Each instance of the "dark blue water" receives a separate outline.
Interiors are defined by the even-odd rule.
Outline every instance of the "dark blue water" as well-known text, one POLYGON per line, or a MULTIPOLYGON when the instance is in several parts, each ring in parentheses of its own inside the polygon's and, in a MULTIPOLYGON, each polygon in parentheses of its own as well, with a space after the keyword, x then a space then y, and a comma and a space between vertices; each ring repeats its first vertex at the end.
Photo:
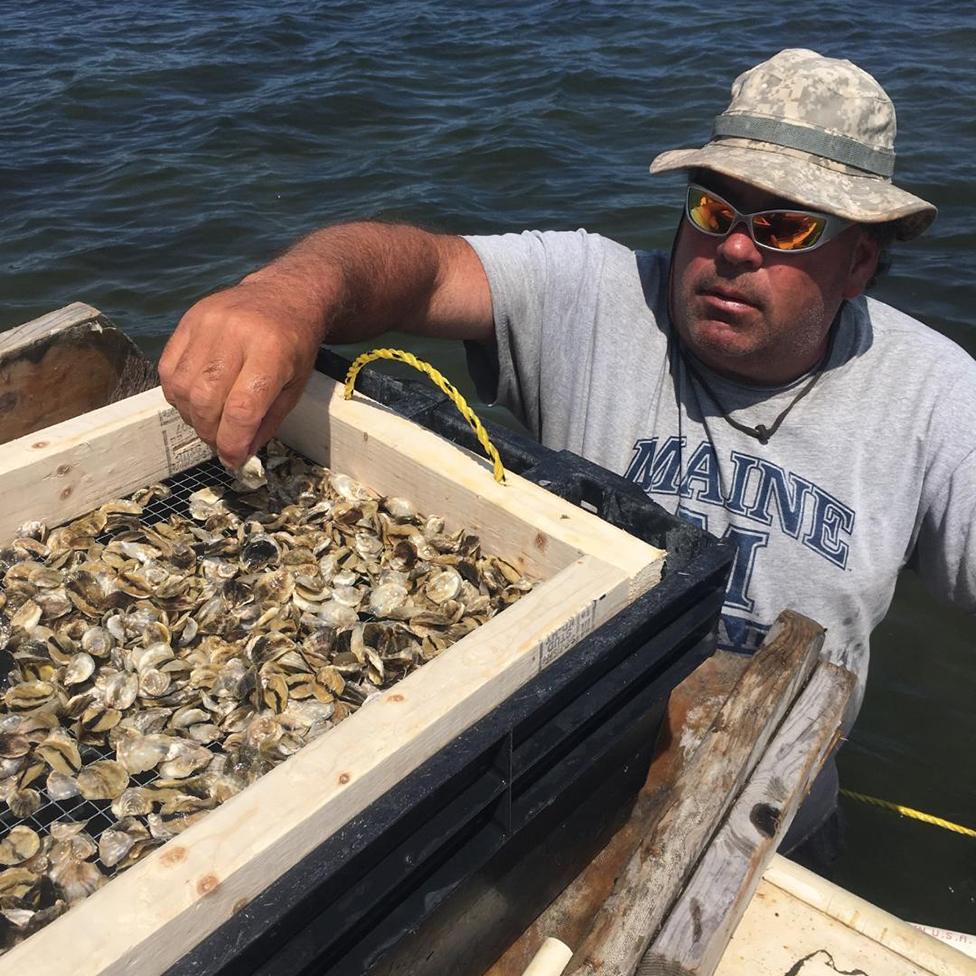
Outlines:
MULTIPOLYGON (((0 268, 0 329, 81 298, 107 312, 154 357, 190 303, 272 257, 295 237, 327 222, 357 216, 411 220, 448 231, 489 232, 527 227, 590 228, 638 247, 667 247, 677 215, 681 178, 649 178, 647 163, 661 149, 704 142, 734 75, 785 46, 804 46, 854 61, 877 76, 894 98, 899 111, 898 182, 940 206, 941 217, 926 238, 896 250, 893 269, 876 293, 975 351, 976 219, 976 19, 969 4, 860 2, 781 3, 505 2, 478 5, 450 2, 193 4, 83 3, 37 2, 0 8, 0 268)), ((867 701, 841 764, 844 785, 976 827, 975 622, 936 606, 907 578, 891 615, 876 636, 867 701)), ((839 866, 838 881, 908 919, 976 931, 976 845, 969 839, 848 802, 852 840, 839 866)), ((410 343, 459 381, 464 371, 459 351, 410 343)))

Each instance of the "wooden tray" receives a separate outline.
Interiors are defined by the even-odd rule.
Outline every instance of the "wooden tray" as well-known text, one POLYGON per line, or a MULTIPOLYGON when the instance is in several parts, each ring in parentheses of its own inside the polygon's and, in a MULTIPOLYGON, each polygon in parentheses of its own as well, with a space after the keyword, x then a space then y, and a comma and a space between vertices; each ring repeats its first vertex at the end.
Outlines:
MULTIPOLYGON (((29 974, 161 973, 326 838, 580 640, 659 581, 664 553, 510 473, 506 486, 493 482, 489 464, 359 395, 345 402, 340 385, 317 373, 278 434, 285 443, 312 460, 359 479, 380 493, 409 497, 422 512, 443 516, 449 529, 463 526, 480 536, 484 550, 501 555, 541 583, 531 593, 153 853, 0 959, 0 976, 29 974)), ((178 473, 211 454, 166 402, 157 388, 0 446, 0 544, 28 519, 42 519, 51 526, 71 520, 108 500, 178 473)))

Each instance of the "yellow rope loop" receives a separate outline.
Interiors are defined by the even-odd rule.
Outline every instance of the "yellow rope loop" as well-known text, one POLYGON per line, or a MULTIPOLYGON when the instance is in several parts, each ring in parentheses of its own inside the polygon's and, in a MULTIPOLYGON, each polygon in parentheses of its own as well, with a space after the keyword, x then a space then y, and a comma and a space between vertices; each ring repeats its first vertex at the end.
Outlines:
POLYGON ((976 838, 976 830, 946 820, 896 803, 842 788, 840 792, 847 797, 923 822, 928 823, 971 838, 976 838))
POLYGON ((402 362, 424 373, 447 395, 461 414, 471 427, 492 463, 495 481, 505 483, 504 469, 498 452, 490 440, 480 420, 457 389, 434 367, 403 350, 388 348, 378 348, 357 357, 349 368, 345 379, 344 398, 349 400, 352 396, 357 375, 366 364, 377 359, 387 359, 402 362))

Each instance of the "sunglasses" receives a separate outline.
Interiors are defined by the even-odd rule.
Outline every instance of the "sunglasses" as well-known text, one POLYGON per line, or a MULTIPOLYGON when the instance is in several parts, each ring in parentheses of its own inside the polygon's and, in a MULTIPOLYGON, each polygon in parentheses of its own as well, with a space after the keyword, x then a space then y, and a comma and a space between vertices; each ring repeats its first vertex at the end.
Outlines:
POLYGON ((804 252, 813 250, 832 239, 853 223, 825 213, 782 209, 773 209, 746 214, 739 211, 730 203, 714 192, 696 184, 689 184, 686 202, 686 214, 692 226, 703 233, 714 237, 725 237, 741 220, 745 225, 751 238, 757 246, 775 252, 804 252))

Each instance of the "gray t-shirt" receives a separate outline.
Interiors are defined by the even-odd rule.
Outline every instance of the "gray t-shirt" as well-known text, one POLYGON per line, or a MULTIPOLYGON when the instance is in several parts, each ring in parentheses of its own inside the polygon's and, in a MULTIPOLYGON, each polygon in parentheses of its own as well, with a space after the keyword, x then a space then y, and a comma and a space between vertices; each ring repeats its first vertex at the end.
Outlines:
MULTIPOLYGON (((736 554, 719 631, 719 647, 746 652, 754 650, 780 610, 793 607, 826 626, 828 655, 858 674, 858 688, 844 724, 849 728, 860 706, 868 667, 870 633, 888 611, 899 569, 910 563, 938 596, 976 613, 976 361, 954 343, 891 307, 864 297, 845 303, 824 372, 766 445, 732 427, 674 348, 667 311, 667 255, 634 251, 582 230, 467 238, 485 266, 493 302, 496 348, 468 345, 469 366, 483 398, 507 405, 545 445, 577 453, 636 482, 659 504, 734 544, 736 554)), ((771 425, 809 377, 778 388, 755 388, 724 379, 699 364, 697 369, 729 415, 747 426, 771 425)))

